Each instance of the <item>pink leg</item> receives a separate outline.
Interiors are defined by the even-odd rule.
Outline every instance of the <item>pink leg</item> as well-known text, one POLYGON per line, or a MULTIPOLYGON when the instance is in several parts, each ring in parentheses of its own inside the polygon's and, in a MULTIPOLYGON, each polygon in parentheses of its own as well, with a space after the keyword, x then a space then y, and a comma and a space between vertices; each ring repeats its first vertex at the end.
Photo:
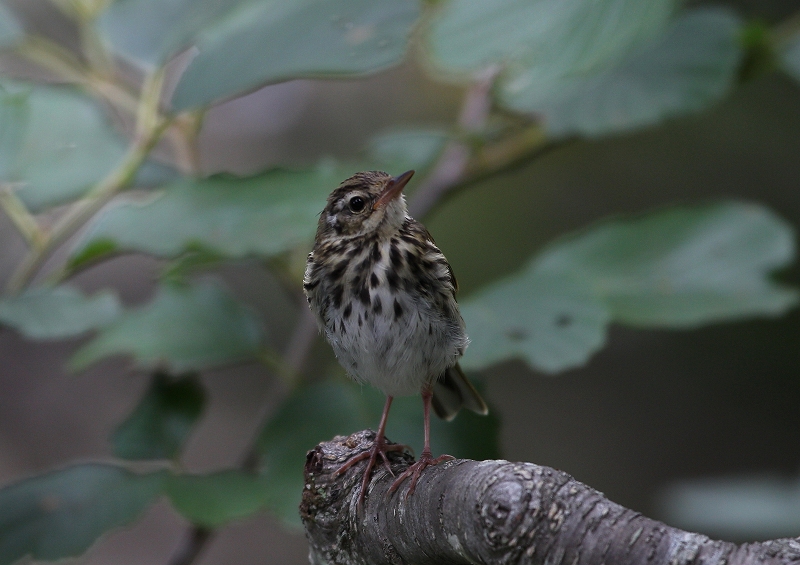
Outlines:
POLYGON ((388 472, 394 476, 387 457, 387 452, 402 451, 407 447, 400 444, 387 445, 385 438, 385 430, 388 419, 388 414, 394 397, 388 395, 386 401, 383 411, 378 430, 372 449, 364 452, 352 458, 341 466, 335 473, 337 475, 341 474, 354 465, 366 459, 369 459, 362 481, 362 486, 358 501, 358 506, 361 507, 366 494, 372 470, 375 466, 378 456, 380 456, 388 472))
POLYGON ((432 396, 432 388, 427 388, 422 391, 424 426, 424 447, 419 459, 398 476, 389 489, 389 493, 394 492, 406 478, 411 477, 411 482, 406 497, 412 494, 420 477, 422 472, 426 467, 436 465, 441 462, 453 459, 451 455, 442 455, 436 458, 433 458, 430 446, 430 412, 432 396))

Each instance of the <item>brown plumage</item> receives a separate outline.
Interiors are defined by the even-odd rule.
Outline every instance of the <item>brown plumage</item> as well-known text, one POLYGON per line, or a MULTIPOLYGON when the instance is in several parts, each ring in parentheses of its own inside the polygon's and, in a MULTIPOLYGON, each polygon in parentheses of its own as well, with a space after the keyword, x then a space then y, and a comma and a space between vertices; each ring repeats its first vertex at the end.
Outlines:
POLYGON ((457 282, 449 264, 424 226, 409 216, 402 191, 414 171, 393 177, 380 171, 356 173, 332 192, 320 217, 314 248, 308 258, 303 288, 321 331, 325 334, 341 364, 355 380, 373 385, 388 395, 373 451, 344 465, 342 471, 363 459, 369 459, 362 486, 361 501, 365 494, 371 471, 379 456, 388 467, 387 451, 400 450, 403 446, 385 445, 384 430, 393 396, 422 394, 424 408, 425 446, 419 460, 394 482, 392 491, 407 477, 411 477, 410 494, 423 469, 450 456, 432 458, 429 442, 429 411, 431 404, 439 417, 451 420, 462 406, 481 414, 488 413, 486 405, 464 375, 457 363, 469 342, 456 300, 457 282))

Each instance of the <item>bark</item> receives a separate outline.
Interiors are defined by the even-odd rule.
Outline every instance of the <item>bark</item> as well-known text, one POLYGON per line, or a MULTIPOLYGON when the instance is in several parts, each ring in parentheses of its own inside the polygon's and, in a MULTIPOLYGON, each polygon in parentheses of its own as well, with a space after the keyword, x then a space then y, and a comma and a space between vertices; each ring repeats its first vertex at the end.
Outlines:
MULTIPOLYGON (((376 434, 368 429, 346 437, 340 435, 309 452, 305 468, 305 486, 300 510, 310 544, 310 560, 313 565, 485 564, 610 565, 644 564, 653 565, 714 564, 718 565, 800 563, 800 539, 784 539, 737 545, 673 528, 609 501, 602 494, 558 470, 523 462, 454 460, 425 469, 413 495, 406 497, 407 483, 388 495, 393 478, 381 465, 375 469, 362 509, 357 506, 364 464, 358 464, 339 476, 334 473, 348 459, 370 448, 376 434)), ((413 458, 391 455, 393 472, 399 474, 413 458)))

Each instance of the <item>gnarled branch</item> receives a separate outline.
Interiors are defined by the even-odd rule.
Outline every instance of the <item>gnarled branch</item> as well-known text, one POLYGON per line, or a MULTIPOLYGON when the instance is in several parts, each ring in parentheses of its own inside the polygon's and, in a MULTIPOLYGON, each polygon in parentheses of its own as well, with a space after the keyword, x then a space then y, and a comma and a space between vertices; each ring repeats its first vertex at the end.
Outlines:
MULTIPOLYGON (((602 494, 558 470, 523 462, 454 460, 426 469, 413 495, 406 497, 407 484, 391 494, 386 493, 394 478, 382 467, 376 468, 362 509, 357 504, 364 465, 358 464, 337 477, 334 472, 348 459, 370 448, 376 434, 368 430, 320 444, 307 457, 301 514, 311 546, 311 562, 315 565, 440 564, 542 564, 555 565, 646 564, 651 565, 800 563, 800 539, 784 539, 738 545, 670 527, 606 499, 602 494)), ((398 475, 413 459, 407 455, 393 457, 393 472, 398 475)))

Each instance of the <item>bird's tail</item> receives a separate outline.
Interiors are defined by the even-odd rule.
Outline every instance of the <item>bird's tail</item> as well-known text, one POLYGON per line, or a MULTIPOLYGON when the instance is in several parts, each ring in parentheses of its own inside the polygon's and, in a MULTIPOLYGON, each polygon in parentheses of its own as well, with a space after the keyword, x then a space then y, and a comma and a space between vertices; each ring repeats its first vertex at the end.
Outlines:
POLYGON ((488 407, 475 388, 467 379, 459 365, 457 364, 445 370, 444 374, 434 383, 432 405, 437 416, 448 421, 453 419, 460 409, 464 407, 481 415, 488 415, 488 407))

